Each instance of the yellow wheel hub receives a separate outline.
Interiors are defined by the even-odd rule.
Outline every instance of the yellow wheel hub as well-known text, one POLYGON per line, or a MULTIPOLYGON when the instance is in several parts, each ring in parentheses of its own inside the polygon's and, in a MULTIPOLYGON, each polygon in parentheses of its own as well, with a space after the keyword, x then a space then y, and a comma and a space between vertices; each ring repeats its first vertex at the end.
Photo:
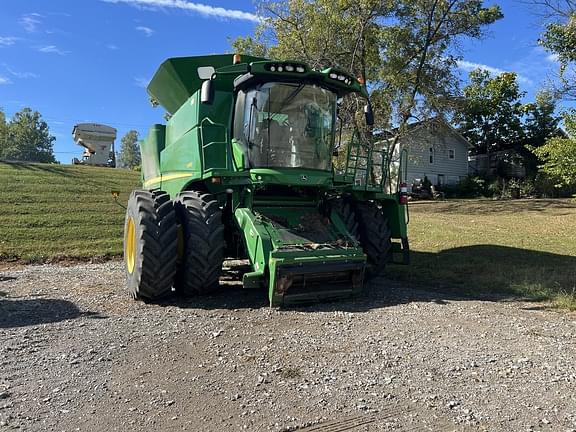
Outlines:
POLYGON ((136 253, 136 231, 134 221, 132 217, 128 218, 126 237, 126 243, 125 258, 128 272, 133 273, 135 265, 136 253))

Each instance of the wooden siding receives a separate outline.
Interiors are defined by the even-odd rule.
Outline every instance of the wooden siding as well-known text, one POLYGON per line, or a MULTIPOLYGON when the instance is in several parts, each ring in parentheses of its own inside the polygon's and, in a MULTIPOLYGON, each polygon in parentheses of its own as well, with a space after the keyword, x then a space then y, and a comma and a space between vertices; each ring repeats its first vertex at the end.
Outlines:
POLYGON ((416 178, 423 180, 425 176, 434 184, 439 184, 439 175, 443 177, 444 184, 456 184, 464 177, 468 175, 468 143, 450 128, 432 128, 420 127, 409 134, 401 141, 401 146, 408 149, 407 179, 410 186, 416 178), (430 148, 433 148, 433 162, 430 164, 430 148), (454 159, 449 159, 449 150, 454 150, 454 159))

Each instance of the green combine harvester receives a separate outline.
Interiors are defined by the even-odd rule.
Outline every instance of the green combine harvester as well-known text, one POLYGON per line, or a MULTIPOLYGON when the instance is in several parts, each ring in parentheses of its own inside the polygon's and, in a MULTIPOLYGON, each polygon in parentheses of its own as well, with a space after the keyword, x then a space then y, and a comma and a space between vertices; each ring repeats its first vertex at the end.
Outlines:
POLYGON ((408 263, 406 189, 400 187, 400 179, 389 179, 390 163, 386 149, 378 150, 357 131, 343 134, 337 115, 339 99, 355 93, 366 100, 365 113, 367 125, 374 123, 366 87, 347 73, 333 68, 317 71, 300 62, 275 61, 249 56, 214 55, 168 59, 159 68, 147 88, 153 102, 165 108, 170 117, 166 125, 154 124, 141 144, 143 188, 130 194, 125 223, 124 249, 128 288, 135 299, 154 300, 173 292, 189 295, 210 293, 218 287, 225 258, 249 260, 250 270, 242 278, 244 288, 267 288, 271 306, 344 298, 360 292, 367 278, 379 275, 389 261, 408 263), (332 166, 335 150, 344 148, 347 152, 344 166, 339 171, 332 166))

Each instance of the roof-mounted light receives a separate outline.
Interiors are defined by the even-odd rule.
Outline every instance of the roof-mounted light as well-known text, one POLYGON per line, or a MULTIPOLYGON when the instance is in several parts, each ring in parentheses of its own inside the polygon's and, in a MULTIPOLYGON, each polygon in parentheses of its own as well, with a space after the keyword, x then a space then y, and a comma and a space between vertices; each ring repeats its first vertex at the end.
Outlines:
POLYGON ((330 71, 328 75, 329 78, 334 80, 339 81, 347 85, 352 85, 353 81, 353 78, 346 74, 338 71, 330 71))
POLYGON ((307 68, 302 64, 288 63, 269 63, 264 66, 266 71, 274 72, 305 73, 307 68))
POLYGON ((241 58, 240 54, 234 54, 233 57, 233 64, 239 64, 241 62, 241 58))

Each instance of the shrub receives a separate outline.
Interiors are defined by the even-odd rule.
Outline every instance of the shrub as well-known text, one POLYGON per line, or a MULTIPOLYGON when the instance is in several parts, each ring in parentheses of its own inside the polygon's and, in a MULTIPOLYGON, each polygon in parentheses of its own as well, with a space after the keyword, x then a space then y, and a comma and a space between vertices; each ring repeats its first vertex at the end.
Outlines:
POLYGON ((455 195, 464 198, 472 198, 476 197, 485 196, 486 192, 486 180, 480 177, 476 176, 468 176, 461 180, 456 188, 455 195))

